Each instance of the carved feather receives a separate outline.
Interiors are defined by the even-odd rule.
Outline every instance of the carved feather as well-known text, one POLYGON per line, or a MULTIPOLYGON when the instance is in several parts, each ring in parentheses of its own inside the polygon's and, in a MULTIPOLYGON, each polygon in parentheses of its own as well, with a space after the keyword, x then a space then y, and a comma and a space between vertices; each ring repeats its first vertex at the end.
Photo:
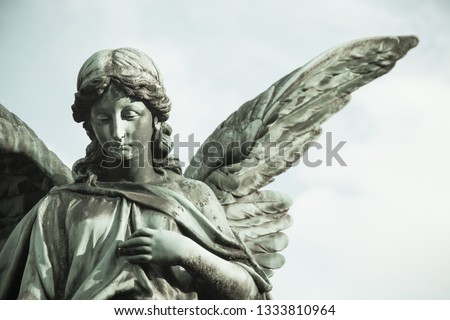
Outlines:
POLYGON ((29 210, 55 185, 69 184, 73 181, 70 169, 62 163, 60 159, 52 152, 46 146, 28 126, 14 114, 9 112, 4 106, 0 105, 0 252, 4 243, 16 225, 29 210))
POLYGON ((273 274, 267 270, 281 267, 284 263, 284 258, 280 253, 275 254, 273 253, 284 250, 288 244, 287 236, 281 232, 292 225, 292 217, 287 212, 291 204, 291 199, 287 196, 277 191, 263 190, 237 199, 236 202, 223 206, 227 218, 230 225, 241 237, 246 245, 254 255, 255 259, 263 268, 269 277, 273 274))
POLYGON ((209 177, 214 171, 221 171, 227 176, 226 167, 233 164, 233 178, 240 182, 236 190, 230 191, 219 188, 218 196, 225 204, 234 199, 226 194, 231 193, 235 196, 243 196, 261 188, 271 182, 275 176, 283 172, 304 153, 312 141, 316 140, 321 132, 320 125, 332 115, 344 107, 350 99, 350 93, 362 86, 388 72, 393 68, 397 60, 403 57, 409 50, 417 45, 418 41, 414 36, 372 38, 354 41, 332 49, 284 77, 254 99, 247 102, 222 123, 205 142, 191 161, 190 166, 186 169, 185 176, 204 181, 210 185, 216 185, 209 177), (222 147, 215 154, 211 154, 211 142, 219 143, 222 147))
POLYGON ((280 253, 288 244, 288 239, 281 231, 289 227, 292 222, 287 212, 291 202, 284 197, 274 192, 258 191, 272 181, 274 177, 290 168, 319 136, 321 132, 321 124, 347 104, 353 91, 388 72, 394 67, 396 62, 419 42, 415 36, 402 36, 400 37, 383 37, 358 40, 334 48, 317 57, 304 66, 285 76, 255 98, 243 104, 237 111, 232 114, 211 134, 192 159, 184 175, 191 178, 203 181, 210 186, 222 204, 231 227, 241 235, 249 249, 253 252, 256 261, 261 265, 268 276, 273 274, 272 269, 280 268, 284 263, 284 258, 280 253))

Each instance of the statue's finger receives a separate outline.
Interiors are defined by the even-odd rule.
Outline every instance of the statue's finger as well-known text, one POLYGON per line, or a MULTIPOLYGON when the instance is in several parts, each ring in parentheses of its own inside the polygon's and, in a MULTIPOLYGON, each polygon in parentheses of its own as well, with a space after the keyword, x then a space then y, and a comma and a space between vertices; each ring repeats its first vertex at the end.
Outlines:
POLYGON ((147 263, 151 262, 153 258, 151 255, 147 254, 143 254, 141 255, 128 256, 127 258, 129 262, 130 261, 132 263, 147 263))
POLYGON ((149 246, 140 246, 136 247, 118 247, 118 251, 120 255, 128 256, 146 254, 151 254, 152 252, 152 248, 149 246))
POLYGON ((134 237, 122 242, 123 243, 118 244, 118 248, 141 247, 139 246, 150 246, 153 244, 153 240, 147 236, 143 236, 145 237, 134 237))
POLYGON ((152 237, 157 230, 149 228, 143 228, 136 230, 130 237, 130 238, 143 236, 152 237))

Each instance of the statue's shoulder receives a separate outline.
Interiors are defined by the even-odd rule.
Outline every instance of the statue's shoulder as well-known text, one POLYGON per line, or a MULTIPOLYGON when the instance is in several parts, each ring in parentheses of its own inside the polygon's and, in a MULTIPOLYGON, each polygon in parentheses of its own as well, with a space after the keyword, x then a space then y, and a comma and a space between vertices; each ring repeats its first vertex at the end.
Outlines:
POLYGON ((58 207, 66 203, 70 203, 74 200, 80 200, 88 195, 75 191, 78 184, 67 184, 69 185, 58 186, 54 186, 46 195, 43 199, 45 203, 49 204, 54 203, 58 203, 58 207))
POLYGON ((181 194, 189 200, 197 207, 202 210, 205 205, 214 203, 218 202, 218 201, 212 190, 203 182, 198 180, 188 178, 178 174, 170 172, 168 175, 168 183, 167 187, 181 194))

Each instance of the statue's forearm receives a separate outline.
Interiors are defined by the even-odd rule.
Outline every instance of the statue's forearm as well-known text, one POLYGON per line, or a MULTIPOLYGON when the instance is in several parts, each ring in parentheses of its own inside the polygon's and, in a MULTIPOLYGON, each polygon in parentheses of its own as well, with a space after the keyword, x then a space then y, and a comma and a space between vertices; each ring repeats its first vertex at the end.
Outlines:
POLYGON ((206 288, 213 298, 222 299, 256 299, 259 295, 259 291, 253 279, 248 272, 238 265, 227 261, 215 255, 201 247, 196 243, 192 243, 192 249, 188 251, 182 259, 182 266, 195 278, 199 279, 207 284, 206 288))

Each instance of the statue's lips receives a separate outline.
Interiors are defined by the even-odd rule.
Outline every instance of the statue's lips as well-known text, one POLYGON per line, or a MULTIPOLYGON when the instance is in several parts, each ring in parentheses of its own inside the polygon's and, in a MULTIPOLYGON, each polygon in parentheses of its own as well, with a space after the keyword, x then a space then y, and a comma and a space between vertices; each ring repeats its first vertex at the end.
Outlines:
POLYGON ((136 145, 135 144, 130 142, 129 143, 113 142, 109 142, 107 143, 109 147, 116 148, 132 147, 136 145))

